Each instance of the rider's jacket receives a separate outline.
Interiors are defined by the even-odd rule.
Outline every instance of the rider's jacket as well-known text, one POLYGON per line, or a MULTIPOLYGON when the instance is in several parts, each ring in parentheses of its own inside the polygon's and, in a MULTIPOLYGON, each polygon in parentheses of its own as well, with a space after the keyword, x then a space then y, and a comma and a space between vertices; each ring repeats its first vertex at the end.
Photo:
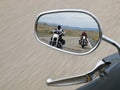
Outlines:
POLYGON ((63 29, 58 30, 57 28, 57 30, 53 30, 52 32, 58 34, 60 36, 62 36, 64 33, 63 29))

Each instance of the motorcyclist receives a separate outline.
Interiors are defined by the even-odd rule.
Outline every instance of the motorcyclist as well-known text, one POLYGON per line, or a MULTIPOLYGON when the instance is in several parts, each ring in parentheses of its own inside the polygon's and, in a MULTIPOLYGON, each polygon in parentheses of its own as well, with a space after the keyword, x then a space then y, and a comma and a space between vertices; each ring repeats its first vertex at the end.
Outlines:
POLYGON ((88 42, 87 39, 87 34, 88 33, 84 32, 79 36, 81 36, 80 45, 81 43, 81 42, 84 38, 86 41, 86 46, 88 42))
POLYGON ((87 40, 87 33, 85 32, 83 32, 81 36, 83 36, 80 38, 84 38, 82 37, 85 36, 87 40))
POLYGON ((59 41, 61 41, 63 45, 65 44, 65 40, 63 40, 62 35, 63 37, 65 33, 59 24, 57 27, 58 28, 54 30, 51 32, 58 34, 59 36, 59 41))

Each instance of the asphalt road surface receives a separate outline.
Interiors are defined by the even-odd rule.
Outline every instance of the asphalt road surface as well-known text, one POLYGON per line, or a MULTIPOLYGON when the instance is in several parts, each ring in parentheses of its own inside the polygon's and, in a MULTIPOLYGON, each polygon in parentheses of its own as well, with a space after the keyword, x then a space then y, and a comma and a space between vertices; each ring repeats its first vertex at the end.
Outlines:
POLYGON ((79 75, 93 69, 98 61, 102 59, 104 57, 118 51, 113 47, 113 46, 102 41, 99 47, 92 53, 88 55, 84 56, 77 56, 64 53, 54 50, 38 42, 35 38, 34 33, 34 29, 35 21, 37 17, 38 14, 43 11, 55 9, 67 9, 72 8, 79 9, 84 9, 89 11, 96 15, 100 21, 102 25, 102 30, 103 34, 111 38, 119 43, 120 43, 120 38, 119 36, 120 32, 119 27, 120 29, 120 9, 119 11, 120 5, 120 0, 88 0, 62 0, 52 0, 48 1, 44 0, 0 0, 0 90, 74 90, 84 85, 85 84, 63 87, 51 87, 46 85, 46 80, 49 78, 53 78, 53 79, 71 76, 78 75, 79 75))
MULTIPOLYGON (((83 48, 82 47, 79 43, 80 37, 63 37, 63 38, 65 41, 65 46, 64 44, 62 49, 65 50, 78 53, 83 53, 88 51, 92 49, 95 45, 96 44, 94 40, 93 42, 93 40, 88 38, 87 41, 88 41, 88 45, 83 48)), ((49 46, 51 38, 52 37, 38 37, 40 40, 48 44, 49 46)), ((54 47, 55 47, 55 46, 54 45, 54 47)))

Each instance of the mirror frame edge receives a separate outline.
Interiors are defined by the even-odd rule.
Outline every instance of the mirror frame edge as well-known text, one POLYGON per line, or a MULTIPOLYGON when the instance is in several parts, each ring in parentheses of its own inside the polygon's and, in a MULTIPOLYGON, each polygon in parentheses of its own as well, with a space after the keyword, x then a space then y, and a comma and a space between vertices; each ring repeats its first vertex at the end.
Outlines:
POLYGON ((80 9, 60 9, 56 10, 51 10, 42 12, 37 15, 37 20, 36 18, 34 29, 34 33, 36 40, 44 45, 45 45, 59 51, 70 54, 75 55, 81 56, 86 55, 92 53, 96 48, 97 50, 98 45, 99 46, 102 39, 102 33, 101 24, 97 17, 95 15, 88 11, 80 9), (99 30, 99 39, 94 47, 90 50, 84 53, 78 53, 67 51, 66 51, 62 49, 57 48, 45 43, 38 38, 37 31, 36 32, 37 28, 36 30, 37 26, 37 22, 40 17, 47 14, 55 13, 59 13, 60 12, 75 12, 84 13, 90 16, 94 19, 98 26, 99 30))

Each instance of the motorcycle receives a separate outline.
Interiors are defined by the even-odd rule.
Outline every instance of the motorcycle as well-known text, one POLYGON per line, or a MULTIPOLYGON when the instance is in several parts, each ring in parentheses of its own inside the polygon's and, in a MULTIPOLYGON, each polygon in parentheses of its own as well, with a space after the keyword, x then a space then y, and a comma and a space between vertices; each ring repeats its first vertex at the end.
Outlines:
MULTIPOLYGON (((62 23, 66 30, 66 34, 68 34, 68 37, 66 37, 66 41, 67 43, 64 49, 60 49, 55 47, 52 47, 56 45, 55 42, 53 45, 53 42, 57 41, 58 43, 58 35, 55 34, 55 36, 52 38, 51 45, 49 45, 43 41, 42 41, 44 37, 41 37, 44 35, 42 32, 41 35, 42 36, 37 36, 40 30, 37 29, 40 29, 36 27, 35 29, 35 33, 37 40, 38 40, 45 45, 47 45, 47 46, 57 50, 60 51, 71 54, 76 55, 82 56, 90 53, 94 51, 100 44, 101 40, 103 40, 117 48, 118 52, 117 52, 114 54, 113 54, 101 59, 93 69, 93 70, 90 71, 85 73, 85 74, 69 77, 58 79, 54 80, 50 78, 46 82, 48 86, 64 86, 80 84, 86 83, 83 86, 76 90, 119 90, 120 88, 120 84, 119 86, 120 80, 120 45, 116 42, 109 38, 103 35, 101 30, 101 26, 98 19, 97 20, 96 16, 89 12, 84 10, 72 9, 68 9, 66 10, 56 10, 40 13, 36 21, 36 26, 38 26, 39 22, 41 19, 41 17, 45 18, 45 20, 44 22, 48 20, 53 19, 52 17, 54 16, 54 19, 52 23, 62 23), (93 38, 89 38, 89 42, 92 44, 94 43, 93 47, 86 50, 77 48, 78 43, 78 39, 81 32, 83 32, 83 31, 87 32, 87 34, 93 38), (46 17, 47 14, 47 19, 46 17), (55 21, 58 20, 57 22, 55 21), (78 25, 79 22, 79 27, 78 25), (55 38, 56 35, 56 39, 55 38)), ((85 45, 83 40, 83 47, 82 45, 83 49, 85 45)), ((44 33, 46 34, 47 32, 44 33)), ((46 23, 48 23, 47 21, 46 23)), ((52 25, 51 27, 53 27, 52 25)))
POLYGON ((86 45, 87 46, 88 41, 87 40, 85 36, 82 36, 81 40, 79 40, 79 46, 80 44, 83 49, 86 45))
POLYGON ((51 45, 61 49, 63 48, 63 44, 59 37, 59 36, 64 33, 59 32, 55 32, 51 38, 50 42, 50 46, 51 45))

